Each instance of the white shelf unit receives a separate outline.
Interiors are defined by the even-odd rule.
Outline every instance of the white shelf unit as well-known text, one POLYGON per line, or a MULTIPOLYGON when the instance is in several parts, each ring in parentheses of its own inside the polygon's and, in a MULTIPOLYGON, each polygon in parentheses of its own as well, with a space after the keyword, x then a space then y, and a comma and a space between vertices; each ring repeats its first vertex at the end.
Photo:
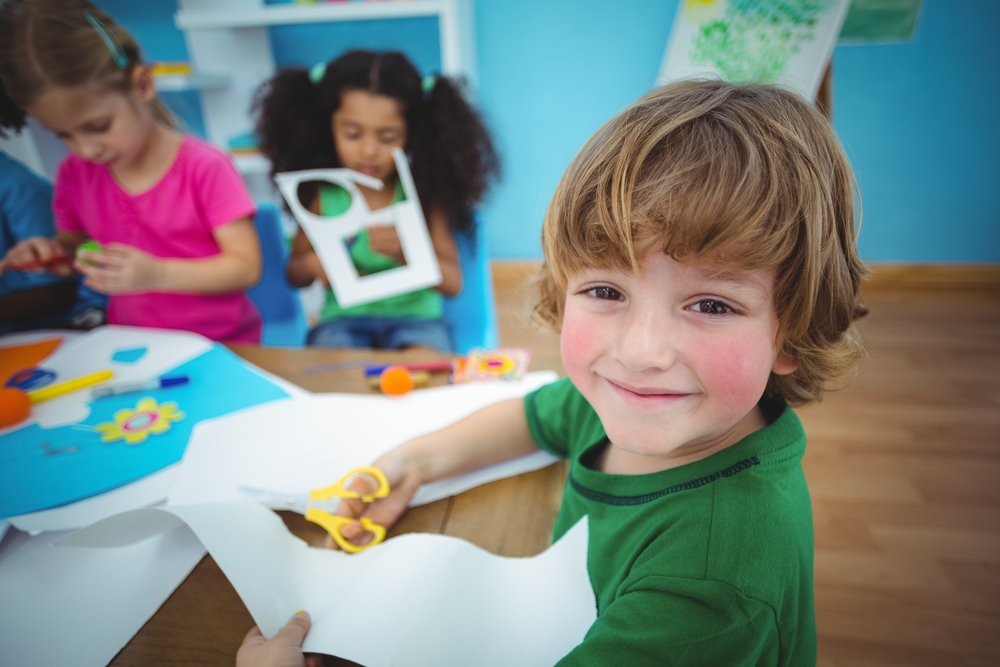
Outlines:
MULTIPOLYGON (((426 16, 437 17, 439 23, 440 49, 443 75, 464 76, 474 92, 477 81, 477 66, 475 53, 473 0, 414 0, 265 5, 261 0, 179 0, 179 10, 175 16, 175 25, 184 32, 189 54, 195 70, 203 77, 225 78, 226 84, 199 87, 206 132, 210 140, 225 147, 228 139, 253 130, 250 109, 255 89, 276 72, 267 33, 269 26, 364 20, 382 20, 426 16)), ((261 170, 260 161, 240 160, 252 173, 261 170)))

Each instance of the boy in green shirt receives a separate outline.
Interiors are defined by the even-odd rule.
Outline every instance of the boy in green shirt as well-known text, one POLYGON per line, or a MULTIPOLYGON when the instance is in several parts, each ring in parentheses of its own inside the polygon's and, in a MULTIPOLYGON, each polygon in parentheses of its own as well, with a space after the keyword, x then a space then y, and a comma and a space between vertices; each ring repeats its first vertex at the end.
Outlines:
MULTIPOLYGON (((554 195, 543 226, 544 259, 536 317, 560 331, 561 351, 568 377, 524 397, 492 405, 442 430, 409 441, 375 461, 393 486, 391 495, 366 507, 345 503, 342 512, 362 513, 383 526, 396 522, 419 485, 520 456, 541 448, 569 459, 569 473, 553 537, 557 539, 584 515, 589 517, 588 569, 598 604, 597 619, 582 642, 558 665, 774 665, 801 667, 817 662, 812 584, 813 536, 809 496, 801 465, 806 440, 797 416, 787 407, 820 399, 823 390, 853 369, 863 353, 852 323, 866 312, 858 297, 865 268, 857 256, 852 173, 829 125, 817 111, 788 91, 762 85, 740 86, 717 82, 682 82, 653 91, 612 119, 589 140, 568 170, 554 195)), ((364 541, 358 521, 342 531, 349 540, 364 541)))

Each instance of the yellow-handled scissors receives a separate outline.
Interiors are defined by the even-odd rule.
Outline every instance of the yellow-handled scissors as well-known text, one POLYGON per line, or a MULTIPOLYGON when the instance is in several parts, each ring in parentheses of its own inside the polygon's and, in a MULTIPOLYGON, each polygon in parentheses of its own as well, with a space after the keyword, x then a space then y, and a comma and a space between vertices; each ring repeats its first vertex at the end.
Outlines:
POLYGON ((359 499, 367 504, 390 493, 390 485, 382 472, 375 467, 363 467, 350 472, 336 483, 327 487, 298 494, 289 494, 251 487, 241 486, 240 491, 274 510, 292 510, 304 515, 306 519, 326 529, 340 548, 349 553, 359 552, 383 541, 386 531, 384 527, 364 517, 360 519, 332 514, 327 509, 334 510, 342 499, 359 499), (341 534, 342 527, 359 520, 366 531, 373 533, 374 537, 367 545, 357 545, 350 542, 341 534))

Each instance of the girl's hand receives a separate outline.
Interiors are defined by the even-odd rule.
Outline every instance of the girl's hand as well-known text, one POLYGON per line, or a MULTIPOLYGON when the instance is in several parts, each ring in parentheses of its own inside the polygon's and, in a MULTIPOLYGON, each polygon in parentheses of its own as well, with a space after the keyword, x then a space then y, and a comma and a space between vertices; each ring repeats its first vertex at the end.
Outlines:
MULTIPOLYGON (((62 257, 67 255, 66 249, 54 239, 42 237, 31 237, 15 245, 0 262, 0 273, 10 269, 15 266, 36 261, 45 262, 56 257, 62 257)), ((58 264, 52 267, 40 266, 25 270, 32 273, 39 273, 48 272, 62 276, 70 276, 74 274, 73 268, 68 264, 58 264)))
POLYGON ((162 277, 162 262, 157 258, 131 246, 117 243, 111 243, 104 247, 100 253, 83 252, 74 264, 75 268, 86 277, 85 284, 94 290, 108 294, 125 294, 158 291, 162 277))
POLYGON ((318 654, 303 655, 301 647, 311 626, 311 619, 305 611, 295 615, 271 640, 266 640, 257 626, 253 627, 245 637, 236 657, 236 667, 320 667, 323 661, 318 654))
MULTIPOLYGON (((358 518, 365 517, 389 530, 407 509, 410 501, 421 484, 417 468, 396 450, 389 452, 374 462, 372 466, 382 471, 390 485, 390 495, 370 503, 365 503, 359 499, 342 499, 337 511, 337 515, 358 518)), ((366 544, 373 536, 366 532, 359 520, 341 528, 341 535, 351 543, 361 545, 366 544)), ((325 548, 339 549, 332 537, 328 535, 325 544, 325 548)), ((356 480, 352 487, 362 484, 361 480, 356 480)), ((360 491, 371 491, 375 489, 356 488, 360 491)))
POLYGON ((367 228, 370 248, 374 252, 389 256, 401 265, 406 265, 406 260, 401 245, 397 230, 394 225, 374 225, 367 228))
POLYGON ((304 262, 310 274, 321 283, 324 288, 330 288, 330 282, 323 266, 315 250, 311 249, 302 256, 300 261, 304 262))

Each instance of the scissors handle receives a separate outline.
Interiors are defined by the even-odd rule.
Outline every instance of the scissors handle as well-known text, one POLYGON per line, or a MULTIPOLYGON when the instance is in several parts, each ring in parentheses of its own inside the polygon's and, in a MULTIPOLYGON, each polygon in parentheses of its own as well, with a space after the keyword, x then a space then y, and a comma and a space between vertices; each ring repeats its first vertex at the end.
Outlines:
POLYGON ((341 549, 348 553, 356 553, 382 542, 385 536, 386 531, 384 527, 371 521, 365 517, 359 518, 364 529, 374 534, 372 541, 365 545, 356 545, 346 540, 341 533, 342 528, 358 519, 342 516, 333 515, 327 512, 313 508, 309 508, 305 516, 306 520, 316 523, 327 530, 341 549))
POLYGON ((325 488, 312 490, 309 495, 309 500, 327 500, 332 497, 345 498, 359 498, 364 502, 373 502, 374 498, 385 498, 390 492, 390 486, 384 474, 376 468, 369 466, 353 470, 336 483, 325 488), (357 491, 344 487, 347 481, 357 476, 368 474, 377 480, 378 486, 374 491, 368 494, 362 494, 357 491))

